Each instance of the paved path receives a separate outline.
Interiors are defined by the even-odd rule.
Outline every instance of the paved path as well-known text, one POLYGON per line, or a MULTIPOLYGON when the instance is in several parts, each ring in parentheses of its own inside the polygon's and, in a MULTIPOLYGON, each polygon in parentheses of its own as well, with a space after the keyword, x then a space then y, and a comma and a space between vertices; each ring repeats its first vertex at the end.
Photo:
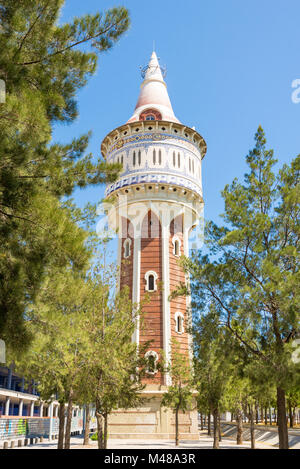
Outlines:
MULTIPOLYGON (((119 440, 109 440, 108 445, 108 449, 117 449, 121 450, 136 449, 146 450, 151 449, 156 449, 167 450, 176 448, 174 443, 169 441, 163 440, 119 440)), ((195 450, 200 449, 212 449, 213 442, 213 438, 209 437, 205 434, 200 434, 199 441, 182 441, 178 448, 183 449, 195 450)), ((71 449, 97 449, 97 443, 92 441, 91 440, 89 446, 83 446, 83 439, 79 437, 71 437, 71 449)), ((250 443, 246 441, 243 445, 237 446, 234 441, 227 439, 223 439, 220 443, 220 449, 246 449, 250 448, 250 443)), ((56 449, 57 445, 57 440, 50 442, 45 441, 36 445, 32 445, 22 448, 14 448, 17 449, 56 449)), ((257 449, 274 449, 274 447, 270 445, 261 443, 257 443, 257 449)))

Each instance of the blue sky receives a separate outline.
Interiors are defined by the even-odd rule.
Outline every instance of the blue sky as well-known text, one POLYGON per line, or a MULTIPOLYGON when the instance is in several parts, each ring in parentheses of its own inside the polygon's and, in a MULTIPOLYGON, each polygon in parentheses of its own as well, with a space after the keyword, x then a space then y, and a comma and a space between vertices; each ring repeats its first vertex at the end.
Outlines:
MULTIPOLYGON (((88 84, 78 95, 80 117, 70 126, 60 126, 54 133, 54 140, 65 142, 90 130, 94 133, 89 148, 95 155, 99 154, 101 141, 110 130, 126 122, 132 114, 138 96, 141 80, 139 66, 147 64, 155 39, 157 53, 168 70, 166 80, 175 115, 185 124, 196 129, 206 140, 209 149, 203 163, 203 186, 205 205, 205 218, 218 221, 218 216, 223 210, 223 202, 220 192, 235 177, 242 178, 246 170, 245 157, 253 144, 255 131, 260 123, 265 129, 269 147, 274 148, 279 164, 288 163, 300 152, 300 105, 292 102, 292 81, 300 78, 300 0, 248 0, 243 2, 239 0, 187 0, 183 2, 167 0, 157 0, 145 1, 131 0, 121 3, 110 0, 66 0, 61 22, 69 21, 75 16, 104 10, 117 5, 124 5, 130 10, 131 28, 111 51, 100 56, 98 71, 88 84)), ((81 206, 88 202, 97 202, 103 197, 104 187, 97 187, 79 191, 74 194, 75 201, 81 206)))

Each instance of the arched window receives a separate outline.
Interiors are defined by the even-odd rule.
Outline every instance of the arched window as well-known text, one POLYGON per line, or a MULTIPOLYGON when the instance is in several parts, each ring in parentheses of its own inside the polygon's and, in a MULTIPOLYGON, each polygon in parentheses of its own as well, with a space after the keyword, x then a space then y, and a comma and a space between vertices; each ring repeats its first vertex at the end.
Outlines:
POLYGON ((156 151, 154 148, 153 153, 153 163, 155 166, 156 162, 156 151))
POLYGON ((189 157, 189 171, 191 171, 191 160, 189 157))
POLYGON ((141 151, 139 151, 138 154, 138 164, 140 167, 141 163, 141 151))
POLYGON ((159 165, 161 165, 162 161, 162 153, 160 149, 159 151, 159 165))
POLYGON ((180 239, 176 236, 174 236, 172 240, 173 248, 173 255, 177 257, 181 256, 180 255, 181 244, 180 239))
POLYGON ((146 284, 145 286, 145 290, 151 292, 153 292, 157 290, 157 286, 156 282, 158 277, 155 271, 148 271, 145 275, 146 284))
POLYGON ((131 240, 132 239, 128 238, 124 241, 123 248, 124 246, 124 258, 129 258, 131 254, 131 240))
POLYGON ((183 334, 184 332, 184 316, 181 312, 177 312, 176 314, 175 312, 175 331, 179 334, 183 334))
POLYGON ((134 150, 133 155, 133 166, 137 165, 136 164, 136 153, 134 150))
POLYGON ((158 354, 154 351, 150 351, 146 353, 145 356, 147 363, 147 373, 150 374, 155 375, 153 374, 157 373, 157 368, 158 354))
POLYGON ((173 152, 173 165, 175 168, 176 164, 176 159, 175 152, 173 152))
POLYGON ((178 168, 180 168, 180 153, 178 153, 178 168))
POLYGON ((192 171, 194 175, 194 160, 192 160, 192 171))
POLYGON ((157 110, 153 109, 145 109, 140 115, 139 120, 142 121, 147 121, 162 120, 162 116, 157 110))
POLYGON ((154 275, 150 274, 152 275, 149 275, 148 280, 148 290, 150 291, 154 291, 155 284, 155 280, 154 275))
POLYGON ((121 157, 121 163, 123 166, 123 154, 121 157))

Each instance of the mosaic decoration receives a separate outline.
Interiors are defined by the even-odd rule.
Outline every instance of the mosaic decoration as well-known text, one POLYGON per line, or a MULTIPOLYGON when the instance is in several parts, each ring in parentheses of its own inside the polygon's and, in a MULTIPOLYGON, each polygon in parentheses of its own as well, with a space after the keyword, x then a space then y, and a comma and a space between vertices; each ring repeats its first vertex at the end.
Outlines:
POLYGON ((110 195, 113 192, 121 188, 133 185, 147 183, 159 183, 172 184, 191 190, 195 192, 200 196, 202 196, 202 193, 200 189, 197 185, 186 179, 175 176, 160 174, 153 174, 149 174, 136 175, 123 178, 120 179, 116 182, 108 186, 105 192, 106 197, 110 195))
MULTIPOLYGON (((48 438, 50 429, 50 418, 23 418, 0 418, 0 441, 15 440, 25 438, 42 437, 48 438)), ((82 417, 72 417, 71 432, 83 431, 83 421, 82 417)), ((59 418, 53 416, 52 421, 52 434, 58 434, 59 424, 59 418)))
POLYGON ((111 147, 110 146, 108 154, 116 150, 122 148, 129 143, 135 142, 152 141, 156 142, 160 141, 169 140, 181 141, 185 142, 185 146, 195 150, 196 145, 192 145, 188 140, 180 136, 176 136, 171 134, 150 133, 152 134, 143 134, 120 139, 111 147))

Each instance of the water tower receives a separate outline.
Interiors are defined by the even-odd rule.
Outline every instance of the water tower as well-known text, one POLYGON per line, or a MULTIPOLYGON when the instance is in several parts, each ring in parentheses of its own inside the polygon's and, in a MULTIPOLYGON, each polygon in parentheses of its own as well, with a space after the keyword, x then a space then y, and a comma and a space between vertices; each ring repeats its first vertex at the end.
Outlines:
MULTIPOLYGON (((160 407, 160 398, 170 383, 170 376, 161 374, 156 368, 162 349, 167 360, 170 359, 172 338, 178 340, 182 354, 191 354, 191 338, 187 331, 189 298, 181 297, 170 301, 169 296, 179 283, 189 281, 177 262, 182 254, 188 256, 190 231, 197 225, 203 211, 201 162, 206 152, 206 142, 196 130, 183 124, 175 117, 169 97, 165 80, 165 71, 160 65, 155 52, 153 52, 148 65, 141 70, 143 80, 137 104, 131 118, 123 125, 115 129, 104 138, 101 148, 102 154, 108 162, 119 162, 124 167, 118 180, 106 188, 106 200, 112 201, 113 208, 110 212, 110 224, 119 233, 118 252, 118 263, 120 267, 120 288, 128 285, 132 301, 138 305, 149 292, 151 300, 143 308, 144 315, 143 322, 137 321, 134 339, 138 345, 151 341, 147 355, 149 366, 145 397, 151 398, 143 408, 117 412, 110 418, 110 438, 172 438, 174 433, 174 418, 170 412, 164 412, 160 407)), ((180 434, 183 439, 198 439, 197 411, 193 410, 181 416, 180 434)))

